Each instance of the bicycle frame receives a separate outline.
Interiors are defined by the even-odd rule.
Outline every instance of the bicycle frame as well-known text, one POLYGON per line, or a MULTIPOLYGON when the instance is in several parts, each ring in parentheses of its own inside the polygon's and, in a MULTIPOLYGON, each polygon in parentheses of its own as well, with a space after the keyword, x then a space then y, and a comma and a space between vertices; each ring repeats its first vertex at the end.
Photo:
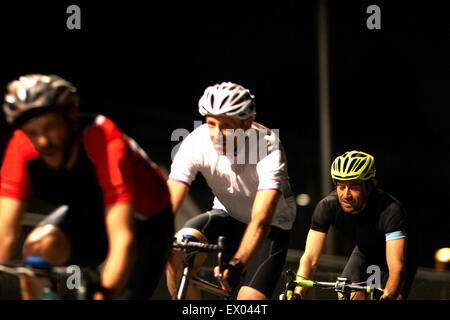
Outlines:
MULTIPOLYGON (((194 242, 185 242, 184 248, 189 250, 189 246, 194 246, 183 261, 183 271, 179 286, 178 287, 176 298, 178 300, 185 300, 187 291, 189 285, 194 285, 201 290, 223 297, 225 299, 231 298, 232 294, 219 286, 194 275, 190 275, 193 267, 195 257, 198 252, 217 252, 220 266, 222 264, 221 259, 224 237, 219 237, 217 248, 210 244, 211 250, 207 245, 194 242)), ((196 238, 184 237, 187 241, 195 239, 196 238)))
POLYGON ((231 293, 223 289, 219 286, 196 276, 190 275, 191 269, 192 271, 193 262, 195 255, 189 256, 189 261, 185 262, 184 268, 183 269, 183 273, 177 293, 177 300, 185 300, 187 291, 189 285, 194 285, 201 290, 220 296, 225 297, 223 298, 228 299, 231 297, 231 293))

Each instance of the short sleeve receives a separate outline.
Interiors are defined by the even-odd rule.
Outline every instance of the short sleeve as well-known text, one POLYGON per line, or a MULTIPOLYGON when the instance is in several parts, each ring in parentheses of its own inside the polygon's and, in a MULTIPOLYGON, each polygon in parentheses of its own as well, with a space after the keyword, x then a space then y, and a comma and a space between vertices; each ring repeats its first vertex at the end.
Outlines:
POLYGON ((22 131, 16 130, 8 144, 3 159, 0 174, 0 196, 3 196, 16 199, 22 201, 27 201, 31 193, 31 182, 28 175, 27 165, 27 161, 31 160, 37 157, 38 155, 31 143, 22 131))
POLYGON ((170 173, 168 177, 169 180, 173 180, 184 183, 190 185, 194 181, 196 176, 198 172, 198 166, 199 162, 198 158, 200 155, 200 151, 197 150, 195 142, 192 135, 188 135, 181 143, 173 159, 170 173))
POLYGON ((407 236, 407 216, 405 211, 403 207, 397 202, 393 202, 387 209, 383 214, 383 221, 382 223, 385 235, 386 241, 404 238, 408 237, 407 236))
POLYGON ((135 174, 130 147, 125 138, 121 135, 107 138, 100 126, 96 126, 89 129, 84 138, 86 148, 89 158, 93 161, 99 183, 102 189, 105 207, 115 203, 133 201, 136 187, 135 174))
POLYGON ((282 184, 288 180, 287 164, 286 163, 285 154, 281 148, 272 152, 261 160, 257 164, 256 168, 259 180, 258 189, 259 190, 273 189, 280 190, 282 189, 282 184))
POLYGON ((322 233, 327 233, 329 229, 333 222, 333 216, 335 213, 332 208, 328 200, 325 198, 320 201, 316 206, 312 216, 311 225, 311 229, 315 231, 324 232, 322 233))

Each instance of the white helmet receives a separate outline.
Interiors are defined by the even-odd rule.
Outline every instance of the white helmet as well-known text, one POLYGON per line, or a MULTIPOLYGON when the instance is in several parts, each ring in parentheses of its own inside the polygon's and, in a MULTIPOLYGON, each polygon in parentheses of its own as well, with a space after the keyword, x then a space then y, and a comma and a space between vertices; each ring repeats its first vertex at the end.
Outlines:
POLYGON ((244 120, 250 117, 254 118, 256 114, 255 97, 251 94, 249 90, 237 84, 229 82, 224 82, 208 87, 199 101, 199 112, 202 116, 213 115, 222 115, 244 120))

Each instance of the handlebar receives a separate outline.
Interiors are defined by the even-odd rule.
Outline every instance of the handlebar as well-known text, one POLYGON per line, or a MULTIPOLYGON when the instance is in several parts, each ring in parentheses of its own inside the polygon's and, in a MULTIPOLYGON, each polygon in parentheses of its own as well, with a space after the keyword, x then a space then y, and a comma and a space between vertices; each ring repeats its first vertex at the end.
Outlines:
POLYGON ((175 248, 183 250, 187 252, 205 252, 222 253, 224 250, 224 237, 219 237, 218 242, 218 244, 211 244, 199 242, 186 241, 182 241, 174 240, 172 244, 172 248, 175 248))
POLYGON ((202 252, 217 253, 218 264, 219 268, 219 273, 218 280, 220 281, 223 276, 223 272, 226 268, 226 264, 223 257, 223 253, 225 250, 225 237, 221 236, 218 237, 217 244, 213 244, 198 242, 196 238, 190 235, 183 235, 183 239, 184 240, 180 241, 175 238, 172 244, 172 248, 180 249, 190 254, 185 263, 187 265, 191 265, 193 262, 193 255, 197 253, 202 252))
MULTIPOLYGON (((53 266, 40 257, 27 257, 22 261, 13 261, 0 263, 0 274, 3 273, 9 274, 16 277, 25 276, 40 278, 44 278, 46 282, 44 290, 46 296, 45 300, 49 299, 51 300, 55 299, 56 295, 61 295, 64 290, 60 288, 58 282, 63 279, 67 279, 74 274, 74 265, 68 266, 53 266)), ((81 300, 86 300, 92 298, 93 293, 101 289, 99 276, 95 270, 89 267, 83 267, 79 286, 75 286, 76 290, 76 299, 81 300)))
POLYGON ((18 261, 6 262, 0 263, 0 273, 3 272, 17 276, 44 277, 48 278, 55 276, 67 276, 71 274, 68 267, 53 266, 49 264, 44 260, 38 257, 28 257, 23 261, 18 261))
POLYGON ((293 293, 293 287, 298 286, 308 288, 312 287, 327 288, 334 288, 336 292, 343 293, 358 291, 364 292, 368 294, 371 294, 376 292, 380 293, 384 291, 384 290, 380 288, 376 288, 369 286, 364 286, 353 284, 347 283, 347 279, 338 277, 336 282, 327 282, 308 280, 305 279, 299 280, 296 279, 296 274, 291 270, 287 270, 285 274, 287 278, 286 291, 286 298, 289 298, 293 293))
POLYGON ((297 286, 306 287, 334 288, 340 292, 341 290, 360 291, 367 292, 365 293, 369 294, 375 291, 382 290, 382 289, 377 288, 373 288, 369 286, 364 286, 349 284, 345 283, 344 281, 338 280, 335 282, 324 282, 308 280, 298 280, 296 281, 295 281, 297 286))

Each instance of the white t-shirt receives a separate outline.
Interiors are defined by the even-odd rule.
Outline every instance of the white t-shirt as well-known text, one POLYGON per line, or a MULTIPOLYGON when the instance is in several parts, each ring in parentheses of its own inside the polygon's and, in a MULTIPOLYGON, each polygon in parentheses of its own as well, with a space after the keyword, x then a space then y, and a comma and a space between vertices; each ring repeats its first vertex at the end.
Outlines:
MULTIPOLYGON (((190 185, 199 171, 203 175, 214 195, 213 209, 222 209, 239 221, 248 224, 251 218, 251 214, 254 198, 258 190, 276 189, 282 192, 271 224, 286 230, 290 230, 295 219, 296 211, 296 206, 294 197, 290 187, 284 150, 274 131, 254 122, 251 129, 245 132, 245 148, 238 148, 238 153, 232 156, 220 155, 216 151, 210 138, 207 124, 201 125, 187 136, 181 144, 173 160, 169 179, 181 182, 190 185)), ((237 144, 242 147, 244 144, 237 144)))

